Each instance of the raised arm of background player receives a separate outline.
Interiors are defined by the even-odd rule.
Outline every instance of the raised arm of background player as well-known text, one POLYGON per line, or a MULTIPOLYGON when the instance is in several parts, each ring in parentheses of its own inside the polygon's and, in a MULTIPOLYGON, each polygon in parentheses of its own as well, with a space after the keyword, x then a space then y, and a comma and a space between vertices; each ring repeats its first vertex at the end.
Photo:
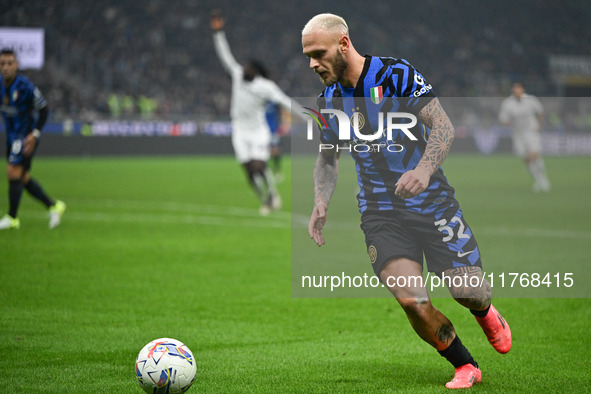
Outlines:
MULTIPOLYGON (((224 32, 225 23, 219 11, 216 10, 211 13, 210 26, 213 31, 214 47, 217 54, 224 68, 231 76, 233 80, 242 78, 243 71, 243 67, 237 62, 232 53, 228 42, 224 32)), ((267 80, 268 82, 264 85, 263 90, 258 92, 261 96, 270 101, 278 104, 301 120, 307 120, 304 108, 298 103, 290 98, 271 80, 267 80)))
POLYGON ((441 165, 447 156, 454 139, 455 132, 452 124, 449 118, 441 106, 438 99, 434 98, 419 112, 418 117, 421 122, 431 130, 430 135, 425 150, 421 159, 415 169, 408 171, 402 175, 396 185, 395 194, 403 198, 411 198, 423 192, 429 185, 430 178, 433 174, 441 165))
POLYGON ((242 66, 237 62, 232 53, 224 32, 225 23, 220 14, 217 10, 211 13, 210 25, 213 32, 214 47, 217 55, 225 70, 229 74, 234 78, 238 78, 242 76, 242 66))

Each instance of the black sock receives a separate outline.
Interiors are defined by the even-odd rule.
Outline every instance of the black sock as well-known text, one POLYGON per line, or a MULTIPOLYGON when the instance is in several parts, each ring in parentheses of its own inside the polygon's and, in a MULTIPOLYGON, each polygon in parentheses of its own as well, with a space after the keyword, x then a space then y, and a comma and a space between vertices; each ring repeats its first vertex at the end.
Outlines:
POLYGON ((8 213, 12 218, 16 218, 18 209, 22 195, 23 185, 21 180, 9 180, 9 209, 8 213))
POLYGON ((491 304, 485 309, 483 310, 476 310, 470 309, 470 312, 475 316, 481 318, 485 317, 488 314, 491 304))
POLYGON ((467 349, 462 343, 459 337, 457 334, 455 338, 452 342, 447 348, 441 351, 438 351, 439 354, 444 357, 456 368, 469 363, 478 368, 478 365, 471 355, 467 349))
POLYGON ((55 204, 55 203, 44 191, 41 186, 37 181, 32 178, 30 178, 28 182, 23 186, 32 196, 40 201, 48 207, 48 208, 55 204))
POLYGON ((251 164, 251 162, 248 162, 243 164, 244 169, 246 173, 248 181, 250 185, 253 189, 259 198, 261 198, 262 192, 262 191, 259 184, 257 184, 257 180, 255 178, 255 174, 251 164))
POLYGON ((271 183, 268 177, 268 174, 265 169, 261 169, 263 170, 259 170, 255 173, 255 177, 257 177, 262 181, 264 188, 264 194, 262 195, 262 199, 264 204, 270 206, 272 201, 273 193, 272 186, 271 188, 271 183))

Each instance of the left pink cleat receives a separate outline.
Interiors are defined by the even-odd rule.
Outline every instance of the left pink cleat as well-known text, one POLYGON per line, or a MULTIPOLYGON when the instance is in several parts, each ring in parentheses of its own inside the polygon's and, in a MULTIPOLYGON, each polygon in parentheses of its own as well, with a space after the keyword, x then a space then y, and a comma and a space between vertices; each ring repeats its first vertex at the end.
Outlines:
POLYGON ((482 382, 482 377, 481 370, 477 368, 471 364, 466 364, 456 368, 454 378, 450 382, 446 383, 445 387, 451 389, 470 388, 474 384, 482 382))

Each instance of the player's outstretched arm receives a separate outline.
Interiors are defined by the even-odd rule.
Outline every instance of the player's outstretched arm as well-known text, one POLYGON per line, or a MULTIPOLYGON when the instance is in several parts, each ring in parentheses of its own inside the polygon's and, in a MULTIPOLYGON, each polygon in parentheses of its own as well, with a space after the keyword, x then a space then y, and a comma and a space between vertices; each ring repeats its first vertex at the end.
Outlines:
POLYGON ((449 118, 441 106, 438 99, 434 98, 419 112, 418 117, 421 122, 431 129, 431 132, 423 155, 416 168, 403 174, 397 183, 396 194, 403 198, 411 198, 423 192, 429 185, 430 178, 433 174, 441 165, 447 156, 454 139, 455 132, 452 124, 449 118))
POLYGON ((310 236, 318 246, 322 246, 325 242, 322 231, 327 219, 327 211, 329 202, 336 187, 338 168, 338 154, 335 148, 332 150, 322 150, 319 154, 315 165, 313 178, 314 180, 314 208, 309 223, 308 230, 310 236))
POLYGON ((212 29, 213 33, 214 47, 217 55, 226 71, 233 76, 237 73, 242 74, 242 68, 238 62, 237 62, 232 53, 224 31, 225 23, 218 11, 214 11, 211 16, 210 25, 212 29))
POLYGON ((283 92, 274 82, 269 80, 265 86, 264 96, 270 101, 276 103, 289 112, 294 115, 301 120, 306 120, 310 118, 306 115, 305 116, 306 111, 297 101, 292 99, 283 92))

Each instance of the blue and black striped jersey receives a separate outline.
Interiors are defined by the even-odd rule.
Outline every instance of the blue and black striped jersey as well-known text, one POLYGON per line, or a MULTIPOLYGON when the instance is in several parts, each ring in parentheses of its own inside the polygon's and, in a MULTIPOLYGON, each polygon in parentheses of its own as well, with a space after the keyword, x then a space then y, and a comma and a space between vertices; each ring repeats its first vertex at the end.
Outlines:
POLYGON ((38 111, 46 106, 47 102, 39 90, 29 79, 19 73, 9 87, 4 86, 3 78, 0 78, 0 111, 3 115, 8 139, 11 140, 25 137, 29 133, 33 130, 35 121, 35 116, 38 111))
MULTIPOLYGON (((355 162, 360 191, 357 197, 360 212, 401 209, 407 209, 420 212, 432 212, 449 197, 453 198, 454 192, 440 168, 432 176, 428 188, 416 197, 408 199, 403 199, 395 195, 396 183, 402 174, 415 168, 424 153, 430 130, 418 120, 414 127, 408 129, 416 139, 412 138, 400 128, 393 129, 389 139, 386 132, 388 113, 405 113, 415 115, 431 100, 436 97, 431 86, 419 72, 405 60, 390 58, 366 56, 365 65, 356 87, 352 88, 343 87, 340 83, 327 87, 318 98, 319 109, 333 109, 345 112, 352 126, 354 122, 353 114, 357 113, 359 134, 375 134, 382 127, 384 131, 378 139, 369 142, 354 135, 353 128, 349 126, 350 134, 347 140, 339 139, 339 128, 337 116, 326 116, 328 128, 322 128, 320 137, 321 143, 348 149, 355 162)), ((397 117, 395 123, 404 123, 397 117)))

